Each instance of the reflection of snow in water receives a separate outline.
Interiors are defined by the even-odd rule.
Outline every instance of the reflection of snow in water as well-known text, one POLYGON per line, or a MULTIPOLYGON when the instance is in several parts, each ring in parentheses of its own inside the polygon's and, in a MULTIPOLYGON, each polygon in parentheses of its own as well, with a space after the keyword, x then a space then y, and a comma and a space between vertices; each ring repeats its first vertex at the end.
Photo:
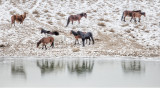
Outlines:
POLYGON ((21 85, 26 86, 38 86, 42 85, 59 86, 78 86, 82 85, 87 86, 102 86, 102 85, 106 87, 109 86, 115 86, 115 84, 118 86, 144 86, 144 83, 146 86, 155 85, 160 86, 159 83, 160 82, 159 78, 160 70, 159 72, 160 62, 158 61, 154 61, 154 59, 150 60, 144 60, 133 58, 108 57, 102 58, 71 58, 63 58, 41 57, 12 57, 6 58, 0 58, 1 62, 8 62, 6 63, 0 63, 0 72, 1 70, 0 77, 0 82, 1 82, 0 86, 6 86, 10 85, 19 86, 21 85), (146 83, 146 79, 150 80, 150 83, 146 83))

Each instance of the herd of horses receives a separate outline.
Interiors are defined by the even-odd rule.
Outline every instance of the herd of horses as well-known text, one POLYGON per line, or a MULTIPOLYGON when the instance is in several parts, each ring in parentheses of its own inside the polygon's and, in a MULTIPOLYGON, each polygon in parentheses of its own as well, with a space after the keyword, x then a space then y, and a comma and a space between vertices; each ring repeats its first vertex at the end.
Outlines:
MULTIPOLYGON (((87 45, 87 38, 89 41, 89 46, 92 39, 92 44, 94 44, 94 40, 92 32, 88 32, 76 31, 71 30, 70 33, 71 34, 73 34, 75 38, 75 44, 76 46, 76 41, 77 41, 79 45, 79 43, 78 39, 81 38, 82 40, 82 45, 84 48, 85 44, 85 40, 87 45)), ((130 22, 131 22, 133 18, 136 23, 136 18, 139 18, 139 21, 137 22, 140 22, 142 14, 144 17, 145 15, 146 17, 145 12, 141 12, 141 10, 133 11, 135 10, 131 11, 126 10, 126 11, 123 12, 121 19, 122 22, 122 19, 125 23, 126 22, 125 20, 126 16, 132 17, 131 18, 130 22)), ((37 42, 37 49, 42 42, 42 50, 45 46, 45 49, 47 49, 46 45, 49 43, 50 43, 52 48, 54 47, 54 38, 50 36, 48 37, 44 37, 37 42)), ((80 21, 82 17, 83 17, 87 18, 87 14, 85 13, 79 13, 81 14, 74 15, 70 15, 68 18, 66 28, 69 24, 71 20, 73 25, 73 21, 78 21, 80 25, 80 21)), ((20 22, 20 24, 23 24, 24 19, 26 18, 26 14, 27 14, 25 11, 23 15, 15 15, 11 16, 11 27, 13 23, 15 27, 15 21, 20 22)), ((58 37, 59 33, 60 32, 55 31, 51 32, 52 31, 48 31, 42 28, 38 28, 41 29, 41 33, 53 35, 57 35, 58 37)))

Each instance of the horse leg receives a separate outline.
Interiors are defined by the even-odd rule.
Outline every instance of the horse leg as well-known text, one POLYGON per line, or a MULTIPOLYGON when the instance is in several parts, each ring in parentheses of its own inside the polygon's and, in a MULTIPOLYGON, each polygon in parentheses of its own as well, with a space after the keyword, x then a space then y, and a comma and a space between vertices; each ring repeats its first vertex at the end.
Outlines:
POLYGON ((90 44, 91 39, 89 37, 89 46, 90 44))
POLYGON ((125 20, 126 16, 124 16, 124 22, 127 22, 125 20))
POLYGON ((45 46, 46 51, 47 49, 45 44, 45 46))
POLYGON ((78 21, 80 25, 80 20, 78 20, 78 21))
POLYGON ((74 46, 75 44, 76 46, 76 40, 77 40, 76 38, 74 46))
POLYGON ((77 39, 78 44, 79 44, 79 40, 77 39))
POLYGON ((72 26, 73 24, 73 19, 72 21, 72 26))
POLYGON ((137 22, 140 22, 141 18, 139 16, 139 21, 137 22))
POLYGON ((133 18, 132 16, 130 22, 131 22, 133 18))
POLYGON ((52 43, 51 41, 51 46, 49 47, 52 47, 52 43))
POLYGON ((136 18, 134 18, 135 24, 136 22, 136 18))
POLYGON ((42 49, 43 49, 45 45, 43 42, 42 49))
POLYGON ((82 37, 83 47, 85 46, 84 41, 85 43, 85 39, 83 38, 82 37))
POLYGON ((87 45, 87 41, 86 39, 86 43, 87 45))
POLYGON ((54 46, 54 40, 52 43, 52 49, 54 46))

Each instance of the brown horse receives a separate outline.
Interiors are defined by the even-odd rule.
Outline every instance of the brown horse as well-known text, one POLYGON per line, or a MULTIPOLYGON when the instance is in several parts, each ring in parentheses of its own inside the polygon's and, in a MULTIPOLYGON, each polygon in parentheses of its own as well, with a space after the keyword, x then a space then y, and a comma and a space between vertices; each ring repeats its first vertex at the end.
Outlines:
MULTIPOLYGON (((82 37, 79 35, 78 34, 78 33, 72 30, 71 29, 70 34, 73 34, 76 40, 75 40, 75 44, 76 46, 76 41, 78 42, 78 45, 79 43, 78 39, 82 37)), ((82 32, 85 34, 86 34, 86 32, 82 32)), ((87 41, 86 42, 87 44, 87 41)))
POLYGON ((23 15, 13 15, 11 18, 11 27, 13 23, 15 27, 15 21, 20 22, 20 24, 23 24, 24 19, 26 18, 26 14, 27 14, 25 11, 23 15))
POLYGON ((42 38, 38 43, 37 41, 37 49, 38 47, 41 43, 43 43, 42 48, 43 49, 45 45, 45 49, 47 49, 46 46, 46 44, 50 43, 51 44, 50 48, 51 46, 53 49, 54 45, 54 38, 52 37, 46 37, 42 38))
POLYGON ((142 14, 145 18, 146 15, 145 12, 138 12, 140 13, 133 12, 131 20, 132 19, 134 18, 135 24, 136 22, 136 17, 140 18, 139 19, 138 23, 139 22, 140 22, 142 14))
MULTIPOLYGON (((141 13, 141 10, 133 11, 131 11, 125 10, 122 15, 121 20, 122 22, 122 19, 125 23, 126 22, 125 19, 126 16, 132 17, 133 12, 134 13, 141 13)), ((132 20, 132 19, 131 17, 130 23, 132 20)))
POLYGON ((77 21, 77 19, 80 25, 80 19, 84 16, 86 18, 87 18, 87 14, 86 13, 82 13, 80 14, 74 15, 70 15, 68 18, 68 19, 66 27, 69 25, 69 24, 71 20, 73 25, 73 21, 77 21))

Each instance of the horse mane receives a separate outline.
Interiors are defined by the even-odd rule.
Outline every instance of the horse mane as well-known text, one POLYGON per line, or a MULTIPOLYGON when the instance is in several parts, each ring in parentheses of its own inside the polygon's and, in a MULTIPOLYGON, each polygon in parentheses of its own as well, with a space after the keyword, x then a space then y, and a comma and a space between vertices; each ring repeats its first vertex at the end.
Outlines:
POLYGON ((141 12, 141 15, 145 15, 145 12, 141 12))
POLYGON ((81 17, 85 15, 82 13, 79 14, 81 17))
POLYGON ((83 35, 84 33, 81 31, 77 31, 78 36, 79 35, 83 35))
POLYGON ((77 36, 78 34, 78 33, 72 30, 71 31, 74 36, 77 36))
POLYGON ((87 15, 85 14, 87 13, 81 13, 78 15, 83 16, 87 15))
POLYGON ((136 10, 134 11, 133 9, 133 12, 141 12, 141 10, 136 10))

